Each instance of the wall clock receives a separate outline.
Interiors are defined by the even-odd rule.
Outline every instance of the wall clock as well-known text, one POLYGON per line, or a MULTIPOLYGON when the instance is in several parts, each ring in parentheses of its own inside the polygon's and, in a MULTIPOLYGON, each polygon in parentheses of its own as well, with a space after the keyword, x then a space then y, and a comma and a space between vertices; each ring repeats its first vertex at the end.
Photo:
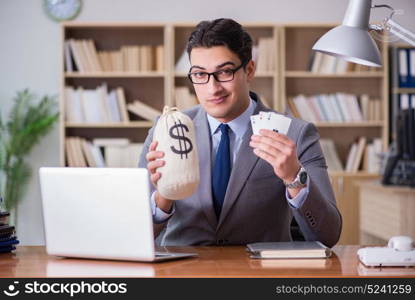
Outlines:
POLYGON ((82 0, 44 0, 44 6, 45 10, 49 17, 56 21, 60 21, 71 20, 73 19, 80 13, 82 5, 82 0))

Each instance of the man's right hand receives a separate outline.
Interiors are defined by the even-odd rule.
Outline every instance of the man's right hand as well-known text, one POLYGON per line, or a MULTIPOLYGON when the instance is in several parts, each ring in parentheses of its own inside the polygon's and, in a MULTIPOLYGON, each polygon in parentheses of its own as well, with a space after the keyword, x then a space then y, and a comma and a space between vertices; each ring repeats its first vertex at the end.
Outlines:
MULTIPOLYGON (((162 174, 156 171, 158 168, 165 165, 165 161, 160 158, 164 158, 164 152, 160 151, 156 151, 158 143, 157 141, 154 141, 150 144, 149 151, 146 156, 147 163, 147 168, 150 174, 150 180, 153 185, 157 188, 157 183, 160 178, 162 174)), ((163 198, 157 190, 155 193, 155 198, 157 207, 164 211, 164 212, 169 213, 173 204, 173 200, 163 198)))

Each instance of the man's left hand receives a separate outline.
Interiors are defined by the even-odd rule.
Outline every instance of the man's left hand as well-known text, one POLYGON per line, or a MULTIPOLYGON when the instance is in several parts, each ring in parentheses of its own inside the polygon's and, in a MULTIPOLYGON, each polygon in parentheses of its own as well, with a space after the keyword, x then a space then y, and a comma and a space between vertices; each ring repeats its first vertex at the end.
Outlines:
POLYGON ((254 148, 253 152, 259 157, 270 163, 273 168, 275 174, 284 181, 289 182, 293 182, 301 167, 296 152, 296 144, 285 135, 266 129, 260 129, 260 135, 252 135, 251 137, 250 146, 254 148))

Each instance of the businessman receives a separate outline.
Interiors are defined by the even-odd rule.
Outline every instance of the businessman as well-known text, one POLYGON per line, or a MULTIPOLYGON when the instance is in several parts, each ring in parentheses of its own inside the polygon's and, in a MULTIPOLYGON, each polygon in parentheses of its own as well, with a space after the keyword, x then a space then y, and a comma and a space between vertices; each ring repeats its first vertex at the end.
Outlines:
POLYGON ((294 216, 305 239, 320 241, 328 246, 333 246, 339 239, 342 223, 327 172, 326 163, 319 144, 319 136, 313 124, 293 118, 287 135, 267 130, 261 130, 259 135, 253 135, 250 123, 250 116, 269 109, 264 106, 256 94, 250 91, 249 87, 255 73, 255 65, 252 59, 252 39, 240 24, 230 19, 217 19, 199 23, 189 37, 187 49, 191 65, 188 76, 193 86, 200 104, 184 112, 194 121, 200 169, 200 183, 196 192, 188 198, 176 201, 163 198, 154 187, 162 174, 156 170, 166 163, 163 159, 164 152, 157 151, 157 141, 153 141, 153 127, 149 132, 138 166, 148 168, 152 185, 151 199, 155 232, 161 245, 226 245, 273 241, 291 241, 290 224, 294 216))

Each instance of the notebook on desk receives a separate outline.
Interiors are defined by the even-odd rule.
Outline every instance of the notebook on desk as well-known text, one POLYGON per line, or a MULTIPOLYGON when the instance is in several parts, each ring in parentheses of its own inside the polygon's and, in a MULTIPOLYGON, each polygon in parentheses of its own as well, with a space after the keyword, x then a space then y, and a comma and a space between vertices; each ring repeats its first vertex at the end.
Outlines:
POLYGON ((140 261, 161 261, 196 256, 196 254, 190 253, 155 252, 152 216, 150 205, 150 193, 147 169, 109 168, 40 168, 40 180, 47 254, 70 257, 140 261))
POLYGON ((331 254, 331 250, 327 247, 321 243, 317 241, 293 241, 289 242, 264 242, 247 244, 247 249, 251 254, 251 258, 267 259, 268 258, 274 259, 279 258, 328 258, 331 254))

